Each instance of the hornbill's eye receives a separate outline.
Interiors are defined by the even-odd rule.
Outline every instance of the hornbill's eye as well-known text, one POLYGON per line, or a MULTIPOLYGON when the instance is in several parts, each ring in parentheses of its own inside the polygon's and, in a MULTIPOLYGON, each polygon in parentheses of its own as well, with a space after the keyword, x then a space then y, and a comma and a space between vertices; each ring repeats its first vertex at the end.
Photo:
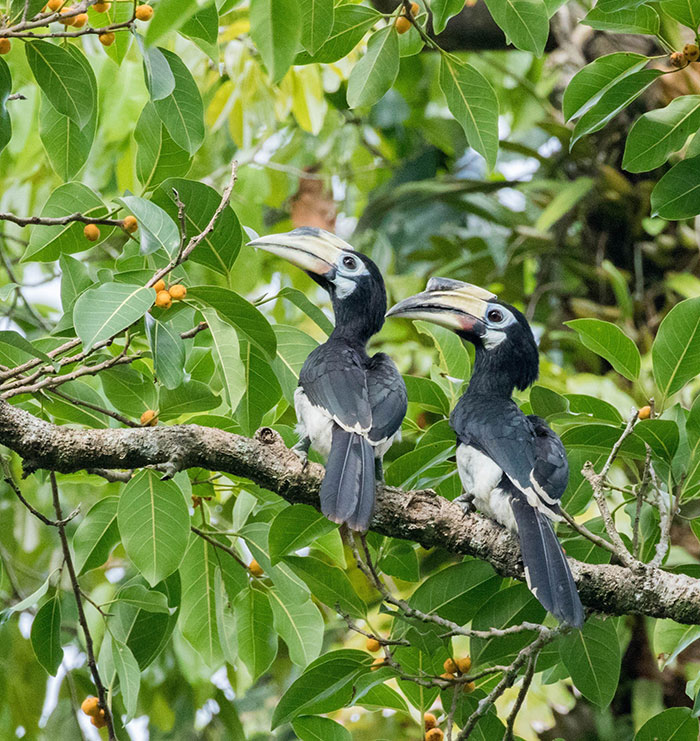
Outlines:
POLYGON ((344 267, 350 270, 354 270, 357 266, 356 260, 353 256, 345 255, 342 261, 344 267))
POLYGON ((493 308, 487 312, 487 319, 492 322, 497 323, 501 322, 504 317, 502 312, 499 309, 493 308))

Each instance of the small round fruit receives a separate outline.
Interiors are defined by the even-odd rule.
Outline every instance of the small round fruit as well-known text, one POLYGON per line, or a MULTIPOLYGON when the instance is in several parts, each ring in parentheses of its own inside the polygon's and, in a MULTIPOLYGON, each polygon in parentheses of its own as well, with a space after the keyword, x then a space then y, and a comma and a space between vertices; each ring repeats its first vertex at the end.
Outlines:
POLYGON ((158 421, 158 416, 155 410, 148 409, 141 415, 140 420, 140 424, 143 426, 153 426, 157 425, 158 421))
POLYGON ((100 710, 98 715, 91 717, 91 723, 98 728, 102 728, 107 725, 105 717, 104 710, 100 710))
MULTIPOLYGON (((132 215, 127 215, 123 220, 122 225, 125 230, 129 233, 135 232, 138 228, 138 222, 136 218, 132 215)), ((113 36, 115 34, 110 34, 113 36)))
POLYGON ((161 291, 156 295, 155 305, 160 308, 167 309, 172 305, 172 299, 168 291, 161 291))
POLYGON ((426 733, 425 737, 425 741, 442 741, 444 737, 444 733, 441 729, 437 728, 433 728, 426 733))
POLYGON ((135 11, 135 19, 142 21, 148 21, 152 18, 153 14, 153 9, 150 5, 144 4, 138 6, 135 11))
POLYGON ((424 727, 427 732, 437 726, 437 720, 435 715, 431 713, 424 713, 424 727))
POLYGON ((648 404, 639 409, 638 414, 638 418, 641 420, 649 419, 651 415, 651 408, 648 404))
POLYGON ((690 62, 696 62, 700 57, 700 47, 696 44, 689 43, 684 46, 683 50, 683 54, 686 59, 690 62))
POLYGON ((369 652, 375 652, 381 649, 381 644, 374 638, 368 638, 366 642, 366 650, 369 652))
POLYGON ((258 560, 253 559, 250 563, 248 567, 251 574, 256 577, 260 577, 264 574, 264 570, 257 561, 258 560))
POLYGON ((12 44, 10 38, 0 38, 0 55, 8 54, 10 52, 12 44))
POLYGON ((82 13, 76 16, 75 15, 73 22, 73 26, 77 28, 82 28, 88 21, 88 16, 86 13, 82 13))
POLYGON ((683 67, 687 64, 687 60, 682 52, 675 52, 670 55, 669 60, 672 66, 679 68, 683 67))
POLYGON ((472 662, 470 656, 466 656, 457 660, 456 662, 458 670, 462 674, 467 674, 471 668, 472 662))
POLYGON ((452 673, 450 672, 446 672, 440 675, 442 679, 449 680, 453 680, 456 676, 452 673))
POLYGON ((403 34, 410 30, 412 24, 406 17, 402 15, 396 19, 395 26, 398 34, 403 34))
POLYGON ((108 11, 111 7, 111 2, 97 2, 92 6, 95 11, 100 13, 108 11))
POLYGON ((174 284, 168 289, 171 296, 173 300, 181 300, 185 298, 187 291, 186 287, 181 284, 174 284))
POLYGON ((63 4, 63 0, 48 0, 47 7, 50 10, 54 12, 58 10, 63 4))
POLYGON ((370 668, 371 671, 375 671, 385 665, 385 659, 380 657, 376 657, 378 658, 375 658, 370 668))
POLYGON ((81 709, 86 715, 95 717, 100 714, 99 702, 98 698, 93 696, 87 696, 81 705, 81 709))
POLYGON ((153 287, 157 294, 158 293, 165 290, 166 290, 166 285, 164 280, 160 279, 155 283, 153 287))
POLYGON ((411 5, 411 14, 416 17, 419 13, 421 9, 420 10, 420 5, 416 2, 412 2, 411 5))
POLYGON ((98 36, 100 43, 105 47, 111 46, 114 42, 116 38, 114 32, 107 32, 105 33, 100 33, 98 36))
POLYGON ((453 674, 457 673, 458 669, 457 665, 453 659, 450 658, 444 661, 443 667, 446 673, 453 674))
POLYGON ((473 692, 476 688, 475 682, 471 681, 472 682, 468 682, 463 685, 463 691, 468 694, 473 692))
POLYGON ((100 230, 96 224, 86 224, 84 228, 84 234, 85 238, 92 242, 97 241, 100 237, 100 230))
MULTIPOLYGON (((74 25, 75 20, 76 16, 72 16, 68 17, 64 17, 58 19, 61 24, 68 26, 74 25)), ((61 16, 63 16, 68 13, 72 12, 73 8, 63 7, 60 12, 61 16)))

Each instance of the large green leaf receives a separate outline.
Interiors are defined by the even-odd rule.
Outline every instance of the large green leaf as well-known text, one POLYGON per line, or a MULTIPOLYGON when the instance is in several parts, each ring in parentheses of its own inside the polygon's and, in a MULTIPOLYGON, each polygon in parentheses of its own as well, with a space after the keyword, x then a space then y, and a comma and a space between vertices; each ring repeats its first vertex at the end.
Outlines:
POLYGON ((277 356, 272 363, 272 367, 276 375, 286 400, 293 404, 294 393, 298 384, 299 373, 309 353, 317 347, 318 343, 309 335, 295 327, 275 324, 273 328, 277 343, 277 356))
POLYGON ((543 54, 549 33, 549 18, 546 5, 543 0, 486 0, 486 4, 493 18, 505 33, 507 40, 519 49, 532 52, 539 56, 543 54))
POLYGON ((276 375, 268 360, 257 346, 243 338, 240 343, 241 357, 244 367, 246 392, 241 399, 235 413, 236 418, 247 435, 253 435, 260 426, 266 412, 277 403, 282 394, 276 375))
POLYGON ((628 134, 626 142, 622 166, 630 172, 646 172, 661 166, 671 154, 682 148, 689 136, 697 131, 700 126, 700 95, 686 95, 676 98, 666 107, 648 112, 637 120, 628 134))
POLYGON ((320 716, 304 716, 296 719, 292 722, 293 730, 302 741, 353 741, 350 732, 341 725, 331 719, 320 716))
POLYGON ((75 302, 73 313, 73 321, 76 331, 87 351, 97 343, 116 335, 136 322, 154 305, 154 292, 152 288, 121 283, 105 283, 96 288, 85 291, 75 302))
POLYGON ((432 0, 430 7, 432 14, 432 20, 434 31, 438 34, 442 32, 446 26, 449 19, 462 11, 464 7, 462 0, 432 0))
POLYGON ((656 183, 651 195, 651 209, 653 214, 669 220, 676 220, 690 218, 700 213, 700 156, 695 156, 677 163, 656 183))
POLYGON ((451 377, 455 379, 464 380, 468 379, 470 368, 470 359, 462 340, 451 330, 431 323, 419 320, 414 322, 415 327, 421 334, 425 334, 432 339, 439 354, 440 368, 451 377))
POLYGON ((700 25, 700 6, 696 0, 664 0, 660 7, 665 13, 694 31, 696 31, 700 25))
MULTIPOLYGON (((610 451, 622 433, 622 428, 607 424, 588 423, 565 430, 560 436, 567 449, 576 448, 586 451, 589 456, 603 454, 608 455, 610 451)), ((641 440, 634 436, 630 436, 625 440, 620 449, 620 456, 639 460, 643 460, 645 456, 645 448, 641 440)))
POLYGON ((55 676, 63 658, 63 651, 60 640, 61 614, 60 599, 58 595, 43 604, 37 612, 32 623, 30 637, 33 650, 38 661, 50 675, 55 676))
MULTIPOLYGON (((83 234, 84 224, 77 222, 71 222, 65 225, 51 226, 40 225, 33 227, 27 249, 23 258, 24 263, 30 260, 42 262, 57 260, 60 254, 71 254, 89 249, 94 243, 88 241, 83 234)), ((81 183, 71 182, 60 186, 53 191, 39 214, 44 217, 64 217, 78 212, 84 215, 97 218, 107 216, 107 210, 102 201, 91 189, 81 183)), ((102 236, 105 237, 109 229, 102 226, 102 236)))
POLYGON ((167 34, 180 28, 196 13, 200 6, 197 0, 161 0, 158 6, 158 11, 149 23, 145 37, 146 42, 150 47, 162 40, 167 34))
POLYGON ((144 470, 129 481, 121 494, 117 515, 119 530, 124 548, 130 559, 152 587, 176 570, 184 557, 189 537, 189 511, 183 493, 173 481, 161 480, 155 472, 144 470))
POLYGON ((604 358, 620 373, 626 378, 635 381, 639 376, 641 361, 641 356, 636 346, 630 338, 625 335, 619 327, 609 322, 597 319, 576 319, 564 323, 577 332, 584 346, 604 358))
POLYGON ((174 608, 169 607, 167 597, 163 592, 148 589, 142 584, 132 584, 121 588, 117 595, 117 600, 122 604, 127 604, 140 610, 170 615, 174 613, 174 608))
POLYGON ((27 60, 40 87, 56 110, 76 122, 82 129, 90 120, 97 104, 91 79, 84 66, 79 63, 72 54, 62 47, 46 41, 34 40, 26 46, 27 60))
POLYGON ((610 704, 617 688, 620 674, 621 658, 620 646, 614 619, 589 618, 581 631, 575 631, 564 637, 560 644, 560 656, 576 687, 586 698, 599 707, 605 708, 610 704))
POLYGON ((72 540, 76 573, 81 574, 105 563, 111 550, 119 539, 119 531, 117 525, 117 510, 119 498, 115 496, 109 496, 97 501, 90 509, 76 530, 72 540))
POLYGON ((119 679, 120 690, 126 711, 127 719, 133 718, 136 713, 140 685, 141 671, 135 658, 128 646, 112 636, 112 658, 115 670, 119 679))
POLYGON ((677 423, 674 420, 668 419, 641 420, 635 427, 635 434, 642 438, 649 446, 655 456, 670 463, 674 456, 679 444, 679 431, 677 423))
MULTIPOLYGON (((188 239, 204 231, 220 204, 221 196, 211 187, 203 183, 182 178, 170 178, 162 183, 153 196, 153 201, 169 213, 172 219, 176 220, 178 211, 174 189, 185 207, 185 228, 188 239)), ((238 218, 231 207, 227 206, 220 215, 213 230, 197 246, 191 254, 189 260, 206 266, 223 275, 228 276, 238 255, 243 239, 243 234, 238 218)))
POLYGON ((495 165, 498 149, 498 121, 499 109, 497 96, 493 88, 486 78, 471 65, 458 63, 451 57, 443 56, 441 60, 439 82, 450 110, 465 132, 469 145, 484 157, 490 170, 495 165))
POLYGON ((697 719, 690 708, 680 707, 675 707, 663 711, 646 722, 635 735, 634 741, 697 741, 699 729, 697 719))
POLYGON ((287 645, 291 661, 299 667, 304 668, 320 654, 322 647, 322 642, 319 638, 323 635, 324 623, 321 613, 311 599, 300 603, 288 603, 277 590, 272 589, 267 592, 274 617, 274 628, 287 645))
POLYGON ((423 408, 430 411, 445 415, 449 414, 449 404, 448 400, 440 386, 432 380, 426 378, 415 376, 404 376, 407 392, 409 402, 418 404, 423 408))
POLYGON ((273 83, 279 82, 285 74, 293 62, 301 36, 301 13, 297 0, 250 0, 250 35, 259 51, 273 83))
POLYGON ((205 132, 204 123, 204 112, 202 100, 196 84, 186 65, 179 56, 165 49, 160 49, 160 53, 164 56, 175 81, 175 86, 171 93, 160 99, 154 99, 154 104, 156 111, 174 142, 192 155, 198 150, 203 141, 205 132))
POLYGON ((207 383, 194 380, 190 380, 172 389, 161 387, 159 395, 159 404, 160 416, 163 421, 173 419, 185 414, 192 414, 198 412, 202 412, 217 408, 220 404, 220 399, 211 390, 207 383))
POLYGON ((75 177, 88 160, 93 142, 95 130, 89 123, 83 128, 74 120, 58 112, 51 104, 46 96, 42 94, 41 109, 39 121, 39 134, 52 166, 61 179, 67 181, 75 177))
POLYGON ((655 380, 659 389, 664 397, 668 397, 682 388, 686 383, 697 375, 700 368, 700 298, 686 300, 674 306, 661 323, 652 347, 652 360, 655 380))
POLYGON ((377 31, 370 37, 365 54, 353 68, 348 81, 347 97, 348 105, 352 108, 374 104, 390 89, 396 78, 399 68, 399 49, 398 34, 395 27, 392 23, 377 31))
POLYGON ((156 389, 152 378, 144 376, 133 368, 124 366, 118 366, 100 373, 99 376, 105 396, 113 405, 117 409, 122 413, 138 419, 144 411, 157 408, 157 398, 156 389))
POLYGON ((647 5, 640 5, 636 7, 624 8, 607 12, 596 6, 590 11, 581 22, 597 30, 608 31, 616 33, 634 33, 655 35, 659 31, 660 21, 657 12, 651 7, 647 5))
POLYGON ((92 281, 88 273, 87 268, 83 262, 67 255, 61 255, 59 258, 59 265, 61 272, 61 304, 64 312, 70 313, 72 317, 72 307, 75 301, 80 294, 92 285, 92 281))
POLYGON ((271 564, 277 564, 283 556, 290 554, 308 545, 317 538, 337 528, 336 524, 331 522, 311 506, 301 504, 284 508, 271 523, 268 539, 271 564))
POLYGON ((140 250, 142 255, 148 255, 162 249, 167 256, 174 257, 180 245, 180 233, 177 225, 164 210, 154 203, 143 198, 135 196, 124 196, 118 200, 137 218, 139 225, 140 250))
POLYGON ((154 363, 154 370, 156 378, 168 389, 176 389, 185 379, 184 369, 186 357, 184 342, 172 324, 156 320, 147 313, 145 325, 154 363))
POLYGON ((246 666, 254 681, 258 679, 271 665, 277 654, 278 645, 277 634, 273 625, 273 613, 267 594, 250 587, 240 593, 234 602, 234 610, 238 655, 246 666))
POLYGON ((301 12, 301 43, 309 54, 313 55, 327 40, 333 27, 334 17, 334 0, 300 0, 301 12))
POLYGON ((212 338, 212 350, 216 359, 216 365, 224 380, 224 397, 231 410, 235 410, 246 391, 246 379, 245 368, 240 355, 240 346, 237 333, 233 327, 219 318, 218 314, 212 309, 204 309, 202 313, 209 327, 212 338))
POLYGON ((172 94, 175 88, 176 82, 174 74, 167 59, 158 47, 146 48, 140 35, 135 33, 143 58, 143 67, 145 82, 152 101, 163 100, 172 94))
POLYGON ((12 91, 12 79, 9 67, 4 60, 0 60, 0 153, 10 141, 12 134, 12 126, 10 116, 6 106, 7 100, 12 91))
POLYGON ((648 63, 649 59, 643 55, 627 52, 617 52, 600 57, 579 70, 569 83, 564 93, 562 107, 566 120, 581 116, 597 102, 604 93, 626 77, 641 70, 648 63))

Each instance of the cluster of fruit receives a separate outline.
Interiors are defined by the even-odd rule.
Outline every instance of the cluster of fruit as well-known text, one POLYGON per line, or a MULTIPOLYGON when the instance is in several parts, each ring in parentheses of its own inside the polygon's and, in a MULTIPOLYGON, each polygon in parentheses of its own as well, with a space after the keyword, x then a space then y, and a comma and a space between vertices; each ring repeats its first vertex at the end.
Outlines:
POLYGON ((187 293, 186 287, 181 284, 173 284, 166 289, 165 281, 161 279, 155 283, 153 287, 156 292, 156 296, 155 305, 160 308, 167 309, 171 306, 173 301, 178 301, 184 299, 187 293))
POLYGON ((675 67, 682 68, 693 62, 697 62, 700 57, 700 47, 696 44, 689 43, 684 46, 682 51, 675 52, 670 55, 670 63, 675 67))
MULTIPOLYGON (((396 29, 399 34, 405 34, 411 27, 412 21, 405 13, 396 18, 395 25, 396 29)), ((410 12, 414 18, 420 11, 420 5, 416 2, 412 2, 410 12)))
POLYGON ((81 707, 82 711, 91 718, 91 723, 98 728, 102 728, 106 726, 105 711, 99 707, 99 701, 97 697, 89 696, 82 702, 81 707))

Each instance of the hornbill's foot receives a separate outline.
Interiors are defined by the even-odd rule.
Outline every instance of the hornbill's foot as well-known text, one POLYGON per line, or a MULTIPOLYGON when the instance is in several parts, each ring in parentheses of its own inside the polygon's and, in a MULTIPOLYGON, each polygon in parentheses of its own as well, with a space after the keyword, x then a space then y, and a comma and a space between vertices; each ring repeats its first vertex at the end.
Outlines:
POLYGON ((463 516, 465 517, 470 514, 476 511, 476 508, 473 501, 473 496, 470 494, 465 492, 453 501, 458 504, 462 510, 463 516))
POLYGON ((302 439, 290 449, 296 454, 300 461, 302 466, 302 473, 306 470, 308 464, 310 441, 309 439, 302 439))

